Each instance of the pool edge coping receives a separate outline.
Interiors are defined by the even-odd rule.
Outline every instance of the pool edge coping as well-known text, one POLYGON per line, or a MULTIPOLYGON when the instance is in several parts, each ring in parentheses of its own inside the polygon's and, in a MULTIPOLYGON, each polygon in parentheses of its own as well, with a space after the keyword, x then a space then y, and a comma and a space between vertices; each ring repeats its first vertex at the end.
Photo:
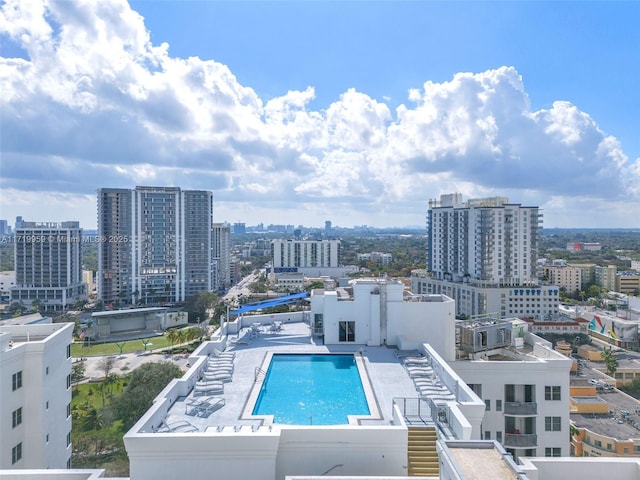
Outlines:
MULTIPOLYGON (((253 415, 253 411, 265 380, 267 372, 274 354, 326 355, 353 355, 359 375, 361 383, 369 411, 369 415, 347 415, 348 423, 339 425, 351 425, 360 426, 362 420, 382 420, 384 419, 380 412, 376 396, 365 363, 365 357, 361 351, 345 352, 327 352, 323 353, 313 352, 303 352, 299 351, 285 352, 281 351, 275 352, 267 351, 260 367, 258 367, 264 374, 261 379, 256 379, 253 386, 250 391, 240 417, 239 420, 257 420, 262 422, 265 426, 277 425, 281 427, 288 427, 297 425, 282 425, 273 423, 274 415, 253 415)), ((327 425, 304 425, 307 427, 327 427, 327 425)))

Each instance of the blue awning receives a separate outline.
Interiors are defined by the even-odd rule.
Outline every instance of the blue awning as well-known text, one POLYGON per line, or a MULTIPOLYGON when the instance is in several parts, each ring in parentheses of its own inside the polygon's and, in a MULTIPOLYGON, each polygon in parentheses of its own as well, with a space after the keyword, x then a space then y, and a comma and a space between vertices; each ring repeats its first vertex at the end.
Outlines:
POLYGON ((295 294, 280 297, 269 299, 263 301, 251 303, 243 305, 238 309, 230 312, 229 316, 242 314, 246 312, 258 310, 262 309, 296 302, 309 296, 309 292, 303 292, 295 294))

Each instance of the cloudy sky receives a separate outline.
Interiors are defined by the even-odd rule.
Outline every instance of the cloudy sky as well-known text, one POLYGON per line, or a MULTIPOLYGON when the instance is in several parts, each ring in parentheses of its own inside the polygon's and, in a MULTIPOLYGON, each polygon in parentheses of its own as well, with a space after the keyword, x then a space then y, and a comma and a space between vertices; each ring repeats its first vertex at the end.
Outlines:
POLYGON ((17 214, 34 221, 80 220, 83 228, 96 228, 96 188, 165 185, 214 191, 216 221, 320 225, 327 219, 340 226, 362 225, 385 226, 423 225, 428 201, 443 193, 460 192, 466 197, 508 196, 512 202, 542 207, 545 227, 640 227, 640 27, 640 2, 326 2, 322 1, 264 2, 77 0, 0 0, 0 149, 0 217, 13 221, 17 214))

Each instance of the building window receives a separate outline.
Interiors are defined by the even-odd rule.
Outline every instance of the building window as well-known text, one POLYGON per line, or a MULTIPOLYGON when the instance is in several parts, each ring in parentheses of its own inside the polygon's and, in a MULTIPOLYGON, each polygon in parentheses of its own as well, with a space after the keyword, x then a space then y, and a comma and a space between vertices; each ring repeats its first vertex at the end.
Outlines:
POLYGON ((13 374, 12 379, 12 390, 14 391, 22 387, 22 371, 13 374))
POLYGON ((545 386, 545 400, 561 400, 560 387, 561 386, 545 386))
POLYGON ((491 432, 489 431, 485 431, 484 439, 487 440, 491 440, 491 432))
POLYGON ((496 411, 502 411, 502 400, 498 400, 500 399, 496 400, 496 411))
POLYGON ((68 344, 66 348, 67 358, 71 358, 71 344, 68 344))
POLYGON ((561 417, 545 417, 545 431, 560 431, 561 429, 561 417))
POLYGON ((545 456, 548 457, 560 457, 561 455, 561 448, 547 448, 549 447, 545 448, 545 456))
POLYGON ((68 374, 66 378, 66 386, 68 390, 71 386, 71 374, 68 374))
POLYGON ((66 409, 67 418, 71 416, 71 403, 68 403, 66 409))
POLYGON ((22 441, 12 448, 12 464, 14 464, 21 460, 22 456, 22 441))
POLYGON ((502 433, 501 431, 497 431, 496 434, 496 440, 501 443, 502 441, 502 433))
POLYGON ((355 321, 339 321, 339 342, 355 342, 355 321))
POLYGON ((485 409, 486 411, 490 411, 490 400, 485 400, 485 409))
POLYGON ((48 375, 49 373, 49 367, 47 366, 45 370, 45 374, 48 375))
POLYGON ((13 411, 12 414, 12 428, 16 427, 22 423, 22 407, 19 407, 19 408, 13 411))
POLYGON ((71 432, 68 432, 66 437, 67 443, 67 448, 71 443, 71 432))

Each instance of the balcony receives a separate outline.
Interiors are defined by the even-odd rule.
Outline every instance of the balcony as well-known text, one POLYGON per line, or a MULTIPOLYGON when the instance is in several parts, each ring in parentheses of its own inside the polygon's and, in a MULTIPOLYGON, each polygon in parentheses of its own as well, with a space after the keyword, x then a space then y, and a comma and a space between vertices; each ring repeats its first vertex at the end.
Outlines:
POLYGON ((505 402, 504 409, 505 415, 537 415, 537 402, 505 402))
POLYGON ((521 434, 505 433, 505 438, 503 444, 505 448, 531 448, 537 446, 537 434, 521 434))

